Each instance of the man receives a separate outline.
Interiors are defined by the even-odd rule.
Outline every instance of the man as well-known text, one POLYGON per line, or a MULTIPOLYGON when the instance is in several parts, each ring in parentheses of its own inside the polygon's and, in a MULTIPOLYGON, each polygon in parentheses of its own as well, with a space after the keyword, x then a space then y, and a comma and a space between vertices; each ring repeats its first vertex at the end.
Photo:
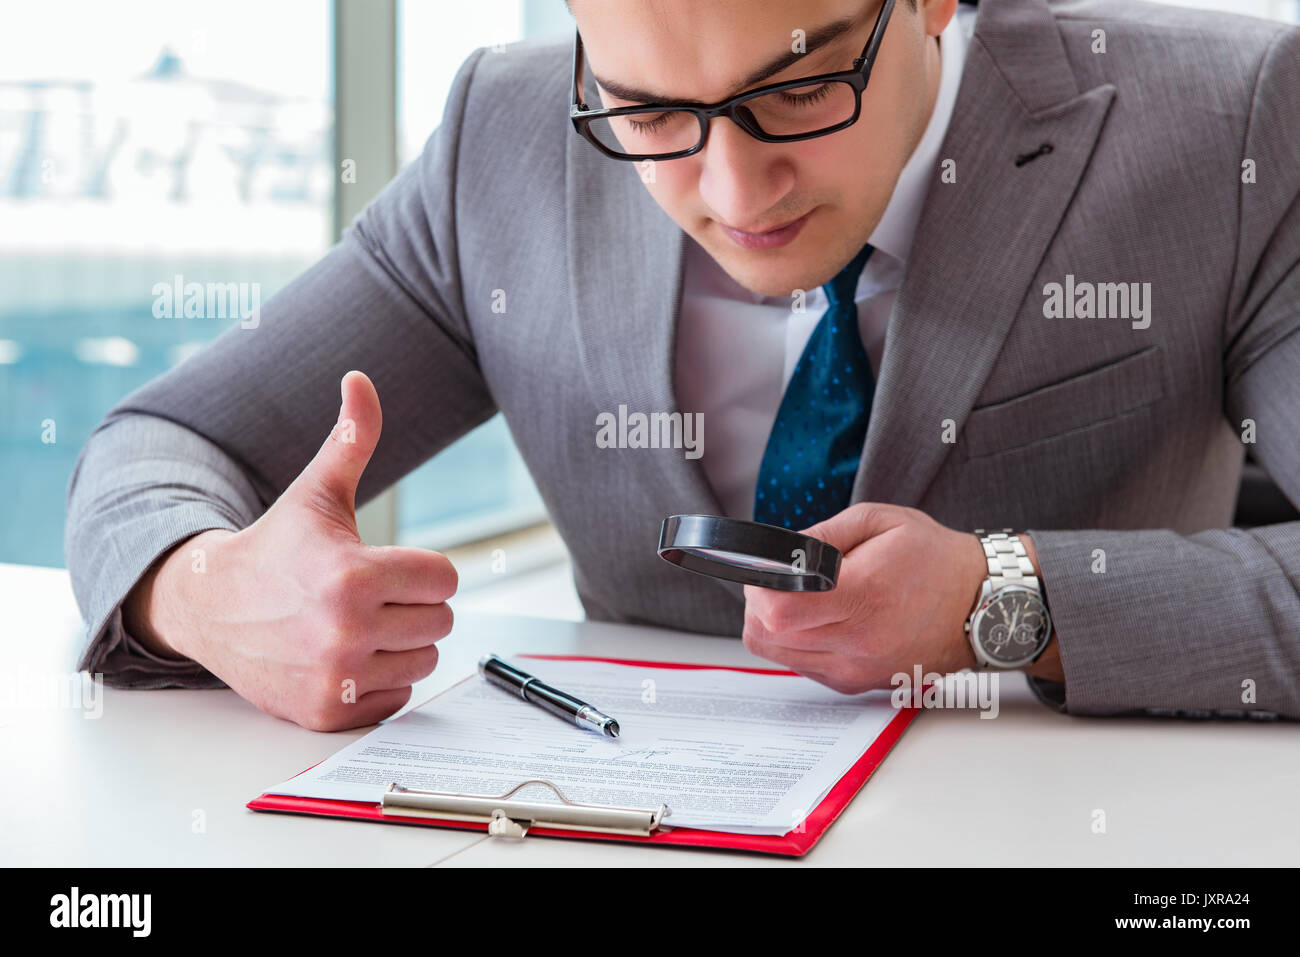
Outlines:
POLYGON ((950 0, 821 0, 699 4, 686 0, 572 0, 581 46, 525 44, 468 58, 428 147, 364 212, 337 247, 265 305, 257 329, 232 329, 197 356, 124 399, 90 439, 71 481, 66 555, 89 630, 83 666, 134 687, 228 685, 267 712, 319 729, 361 726, 395 712, 437 661, 436 640, 450 631, 455 572, 437 553, 360 544, 352 510, 500 409, 572 554, 578 590, 590 617, 742 636, 749 650, 847 693, 888 686, 895 672, 1019 667, 1044 702, 1076 715, 1168 710, 1300 715, 1300 524, 1228 529, 1246 442, 1294 503, 1300 487, 1300 30, 1272 23, 1130 3, 986 0, 977 11, 950 0), (845 553, 837 588, 821 595, 774 592, 687 574, 657 559, 653 546, 662 517, 689 511, 805 527, 845 553), (698 414, 709 427, 701 458, 682 448, 609 447, 597 424, 625 412, 698 414))

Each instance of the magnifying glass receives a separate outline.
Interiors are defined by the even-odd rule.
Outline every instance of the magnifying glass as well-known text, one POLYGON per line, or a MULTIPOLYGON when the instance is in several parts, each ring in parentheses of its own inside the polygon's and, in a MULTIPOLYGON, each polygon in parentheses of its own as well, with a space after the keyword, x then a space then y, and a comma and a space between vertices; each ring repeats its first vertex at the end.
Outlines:
POLYGON ((658 552, 660 557, 687 570, 719 579, 787 591, 826 591, 835 587, 842 553, 828 543, 784 528, 748 521, 708 515, 683 514, 670 516, 662 524, 658 552))

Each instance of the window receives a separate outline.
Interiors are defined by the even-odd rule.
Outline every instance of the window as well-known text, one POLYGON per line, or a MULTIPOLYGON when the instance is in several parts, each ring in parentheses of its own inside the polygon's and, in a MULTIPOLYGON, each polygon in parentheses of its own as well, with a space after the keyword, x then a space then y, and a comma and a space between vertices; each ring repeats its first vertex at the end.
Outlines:
POLYGON ((95 425, 119 398, 174 365, 241 317, 232 302, 200 319, 164 302, 163 288, 198 281, 258 294, 262 301, 324 254, 332 239, 331 5, 312 0, 135 1, 129 9, 100 0, 48 0, 6 6, 0 38, 0 464, 0 497, 6 504, 0 530, 0 561, 61 566, 66 484, 78 452, 95 425))
MULTIPOLYGON (((545 510, 501 416, 497 415, 401 481, 397 493, 397 538, 403 543, 441 548, 545 520, 545 510)), ((457 70, 475 48, 552 35, 571 35, 572 23, 563 0, 480 0, 471 4, 450 4, 428 0, 404 0, 399 7, 399 160, 404 165, 417 157, 442 117, 443 107, 457 70)))
MULTIPOLYGON (((192 282, 256 290, 262 301, 323 256, 335 236, 333 12, 337 5, 371 0, 189 0, 134 0, 129 11, 101 0, 48 0, 7 6, 0 38, 0 501, 7 503, 0 529, 0 561, 61 566, 66 483, 80 448, 106 411, 124 395, 184 359, 241 317, 232 308, 188 319, 156 291, 192 282)), ((397 0, 397 162, 413 160, 439 122, 454 75, 472 49, 527 38, 571 36, 572 22, 563 0, 397 0)), ((389 500, 399 541, 442 548, 545 520, 545 510, 499 415, 402 480, 389 500)), ((1300 22, 1300 0, 1181 0, 1185 4, 1300 22)), ((363 63, 392 77, 391 49, 387 57, 363 63)))

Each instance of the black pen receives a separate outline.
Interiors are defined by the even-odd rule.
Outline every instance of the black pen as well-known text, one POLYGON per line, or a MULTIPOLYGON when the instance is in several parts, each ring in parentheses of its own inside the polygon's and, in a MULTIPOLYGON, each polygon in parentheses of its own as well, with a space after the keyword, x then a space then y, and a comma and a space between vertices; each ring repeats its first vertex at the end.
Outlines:
POLYGON ((581 728, 615 738, 619 735, 619 723, 578 698, 542 683, 535 677, 509 664, 493 654, 481 659, 478 664, 479 672, 489 681, 581 728))

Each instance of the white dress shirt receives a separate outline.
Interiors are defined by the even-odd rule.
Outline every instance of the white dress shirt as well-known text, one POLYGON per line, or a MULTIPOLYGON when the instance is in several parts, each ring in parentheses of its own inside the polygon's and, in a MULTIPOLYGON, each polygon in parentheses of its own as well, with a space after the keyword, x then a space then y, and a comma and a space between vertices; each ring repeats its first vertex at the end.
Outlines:
MULTIPOLYGON (((687 236, 675 359, 675 388, 681 410, 702 413, 707 429, 700 462, 728 517, 752 519, 758 470, 779 405, 793 369, 828 304, 821 287, 807 291, 803 313, 792 312, 790 297, 768 297, 746 289, 730 277, 697 242, 687 236)), ((875 248, 859 280, 855 295, 861 337, 874 373, 878 376, 888 322, 928 189, 939 173, 940 149, 951 117, 976 10, 963 4, 940 36, 941 78, 935 104, 924 134, 902 170, 888 205, 869 241, 875 248)))

